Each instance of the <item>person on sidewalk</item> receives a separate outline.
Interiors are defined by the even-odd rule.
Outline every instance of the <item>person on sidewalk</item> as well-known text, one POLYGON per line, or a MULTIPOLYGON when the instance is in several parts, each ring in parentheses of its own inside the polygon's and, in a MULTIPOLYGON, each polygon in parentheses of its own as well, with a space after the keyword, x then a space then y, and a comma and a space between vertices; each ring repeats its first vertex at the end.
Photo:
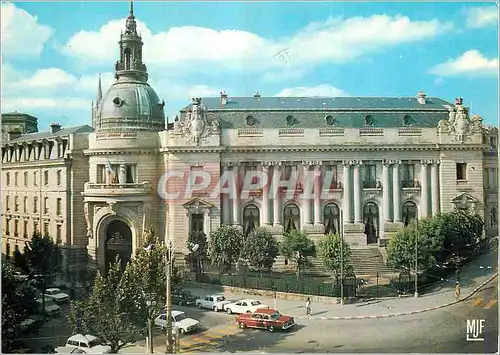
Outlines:
POLYGON ((457 280, 456 285, 455 292, 456 300, 457 302, 460 298, 460 282, 458 281, 457 280))
POLYGON ((306 314, 308 317, 311 313, 311 301, 309 296, 306 300, 306 314))

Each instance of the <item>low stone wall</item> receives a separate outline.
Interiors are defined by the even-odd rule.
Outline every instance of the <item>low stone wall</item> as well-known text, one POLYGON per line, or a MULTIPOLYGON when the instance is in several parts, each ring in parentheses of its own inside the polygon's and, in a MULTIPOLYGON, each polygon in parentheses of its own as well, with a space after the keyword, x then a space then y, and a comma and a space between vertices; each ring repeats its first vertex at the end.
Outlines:
MULTIPOLYGON (((186 281, 184 284, 189 287, 206 289, 208 290, 221 291, 221 289, 225 292, 240 294, 255 295, 261 296, 269 298, 274 298, 274 291, 254 289, 250 289, 221 285, 216 285, 186 281)), ((340 304, 340 298, 334 297, 320 296, 303 294, 279 292, 276 292, 276 298, 279 299, 301 301, 305 302, 308 297, 310 298, 312 302, 330 304, 340 304)), ((345 304, 354 302, 354 300, 347 299, 343 300, 345 304)))

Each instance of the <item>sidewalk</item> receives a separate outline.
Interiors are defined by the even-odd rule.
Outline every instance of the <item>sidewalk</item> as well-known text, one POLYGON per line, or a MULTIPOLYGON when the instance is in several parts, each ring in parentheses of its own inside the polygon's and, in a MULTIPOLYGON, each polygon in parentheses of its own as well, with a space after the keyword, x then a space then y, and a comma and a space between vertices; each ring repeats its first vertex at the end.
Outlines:
MULTIPOLYGON (((335 320, 391 317, 424 312, 456 304, 455 291, 455 281, 453 276, 448 282, 444 281, 425 293, 416 298, 412 296, 407 297, 384 299, 375 299, 370 301, 343 305, 316 303, 312 304, 312 316, 305 316, 305 309, 304 302, 280 299, 276 299, 276 306, 282 313, 293 316, 297 319, 308 319, 335 320)), ((459 302, 467 299, 475 293, 486 283, 493 281, 496 286, 497 266, 497 252, 493 251, 478 258, 462 268, 461 273, 461 298, 459 302)), ((274 299, 260 296, 253 296, 224 292, 227 299, 234 300, 245 298, 257 299, 274 309, 274 299)), ((186 288, 199 297, 214 291, 196 288, 186 288)))

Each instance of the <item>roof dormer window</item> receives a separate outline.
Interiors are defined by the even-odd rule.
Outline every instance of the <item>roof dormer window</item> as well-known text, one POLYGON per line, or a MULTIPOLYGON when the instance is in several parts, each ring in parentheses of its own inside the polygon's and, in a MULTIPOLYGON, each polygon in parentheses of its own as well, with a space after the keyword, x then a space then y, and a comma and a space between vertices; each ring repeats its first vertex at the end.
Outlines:
POLYGON ((325 121, 326 125, 331 126, 333 126, 335 123, 335 119, 332 115, 328 115, 325 117, 325 121))
POLYGON ((286 118, 286 121, 288 126, 292 126, 296 124, 296 120, 292 115, 288 115, 286 118))
POLYGON ((254 126, 256 123, 256 118, 250 115, 246 117, 246 124, 249 126, 254 126))
POLYGON ((373 126, 373 117, 370 115, 366 115, 364 118, 364 120, 365 126, 369 127, 373 126))
POLYGON ((402 120, 403 122, 403 126, 409 126, 413 123, 412 122, 411 116, 407 115, 404 115, 402 120))

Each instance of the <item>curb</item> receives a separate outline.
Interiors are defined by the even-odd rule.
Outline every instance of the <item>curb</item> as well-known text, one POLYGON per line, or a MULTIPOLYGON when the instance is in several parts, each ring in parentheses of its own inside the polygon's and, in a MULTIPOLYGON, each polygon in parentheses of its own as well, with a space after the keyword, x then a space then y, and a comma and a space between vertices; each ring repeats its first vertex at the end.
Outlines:
POLYGON ((467 300, 480 290, 482 288, 493 280, 498 276, 498 271, 494 275, 471 291, 471 293, 465 297, 461 299, 454 301, 441 305, 429 308, 414 311, 397 313, 393 314, 389 314, 366 316, 359 316, 337 317, 294 317, 295 319, 320 320, 344 320, 367 319, 372 319, 387 318, 396 317, 415 314, 422 313, 443 308, 462 302, 467 300))

